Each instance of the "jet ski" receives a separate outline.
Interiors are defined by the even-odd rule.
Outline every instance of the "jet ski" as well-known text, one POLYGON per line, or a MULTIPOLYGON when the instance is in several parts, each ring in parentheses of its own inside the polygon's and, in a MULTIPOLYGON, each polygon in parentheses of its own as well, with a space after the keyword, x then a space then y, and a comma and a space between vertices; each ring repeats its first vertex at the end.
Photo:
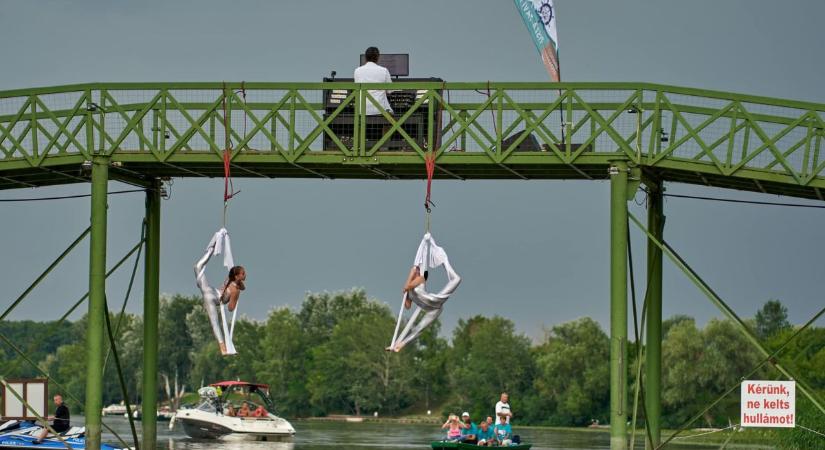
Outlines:
MULTIPOLYGON (((22 421, 12 420, 0 424, 0 449, 4 450, 39 449, 68 449, 78 450, 85 449, 85 427, 73 427, 59 436, 50 435, 40 443, 34 443, 42 431, 43 427, 31 421, 22 421)), ((126 450, 106 444, 101 444, 101 450, 126 450)))

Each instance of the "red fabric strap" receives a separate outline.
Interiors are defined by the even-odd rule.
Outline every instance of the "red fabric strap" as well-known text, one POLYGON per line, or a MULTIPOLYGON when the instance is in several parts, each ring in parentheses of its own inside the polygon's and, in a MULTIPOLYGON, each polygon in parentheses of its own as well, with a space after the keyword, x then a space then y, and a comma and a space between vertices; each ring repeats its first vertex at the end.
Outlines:
POLYGON ((431 199, 431 186, 434 173, 435 163, 435 157, 434 153, 430 152, 425 155, 425 163, 427 175, 427 184, 425 202, 425 208, 428 212, 432 204, 431 199))

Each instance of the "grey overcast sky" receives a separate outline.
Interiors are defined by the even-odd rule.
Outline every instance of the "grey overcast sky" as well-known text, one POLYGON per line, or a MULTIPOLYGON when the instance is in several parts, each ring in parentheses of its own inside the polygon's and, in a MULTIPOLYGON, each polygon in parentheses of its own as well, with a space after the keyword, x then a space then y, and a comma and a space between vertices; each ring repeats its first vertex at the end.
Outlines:
MULTIPOLYGON (((548 77, 511 0, 191 1, 0 0, 0 90, 95 81, 317 81, 332 70, 348 75, 366 46, 377 45, 384 51, 410 53, 412 76, 438 76, 450 81, 544 81, 548 77)), ((479 313, 504 315, 530 336, 539 337, 543 327, 589 315, 606 326, 609 319, 609 186, 606 182, 435 181, 433 230, 465 280, 442 315, 446 334, 458 320, 479 313)), ((641 1, 557 0, 563 77, 569 81, 643 81, 825 102, 822 82, 825 2, 744 0, 641 1)), ((230 226, 237 261, 248 267, 250 283, 241 303, 241 313, 262 320, 271 308, 285 305, 298 308, 306 292, 364 287, 370 295, 397 308, 400 288, 421 235, 424 182, 281 180, 240 179, 235 183, 243 191, 232 203, 230 226)), ((825 210, 737 205, 673 199, 666 201, 666 237, 741 316, 750 317, 768 298, 780 298, 789 308, 791 321, 801 324, 823 306, 825 210)), ((89 199, 49 202, 0 204, 0 284, 5 308, 87 224, 89 199)), ((163 203, 161 292, 195 294, 192 265, 220 223, 222 180, 178 179, 171 199, 163 203)), ((88 249, 85 244, 48 278, 10 318, 56 320, 87 288, 88 249)), ((109 215, 109 262, 113 262, 137 241, 144 203, 140 193, 111 197, 109 215)), ((665 269, 665 316, 680 313, 695 316, 701 324, 720 313, 669 263, 665 269)), ((88 184, 63 187, 1 191, 0 198, 87 193, 88 184)), ((773 200, 777 197, 669 184, 669 192, 773 200)), ((111 304, 122 301, 128 270, 108 281, 111 304)), ((637 269, 643 268, 643 241, 634 229, 637 269)), ((141 312, 140 282, 128 310, 141 312)))

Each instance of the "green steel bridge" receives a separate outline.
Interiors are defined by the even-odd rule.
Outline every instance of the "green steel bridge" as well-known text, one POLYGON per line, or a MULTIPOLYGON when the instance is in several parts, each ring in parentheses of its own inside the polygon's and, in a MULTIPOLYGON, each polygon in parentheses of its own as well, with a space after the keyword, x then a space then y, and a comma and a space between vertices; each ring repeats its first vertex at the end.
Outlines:
MULTIPOLYGON (((89 449, 99 445, 105 302, 107 181, 116 180, 146 188, 145 251, 143 449, 154 449, 156 433, 157 326, 161 182, 169 177, 223 177, 225 151, 229 151, 233 177, 286 178, 402 179, 425 178, 424 159, 429 153, 436 157, 436 179, 590 179, 611 180, 611 238, 611 444, 614 449, 628 448, 628 416, 635 421, 639 395, 638 384, 632 410, 627 385, 628 272, 627 252, 629 224, 633 222, 648 236, 647 289, 645 295, 644 406, 649 448, 663 444, 660 429, 662 258, 668 256, 726 316, 738 322, 746 335, 772 365, 789 378, 794 378, 685 261, 663 241, 663 182, 675 182, 825 200, 825 156, 821 151, 825 128, 825 104, 644 83, 473 83, 401 82, 390 85, 370 84, 369 89, 407 89, 416 92, 408 111, 378 118, 365 115, 367 104, 378 105, 363 85, 348 83, 95 83, 0 92, 0 190, 74 183, 91 183, 91 211, 90 264, 86 421, 89 449), (643 183, 647 188, 649 205, 646 225, 628 213, 627 204, 643 183), (338 102, 331 108, 323 91, 334 91, 338 102)), ((825 413, 821 402, 802 380, 797 380, 801 391, 825 413)), ((2 316, 19 303, 25 293, 2 316)))

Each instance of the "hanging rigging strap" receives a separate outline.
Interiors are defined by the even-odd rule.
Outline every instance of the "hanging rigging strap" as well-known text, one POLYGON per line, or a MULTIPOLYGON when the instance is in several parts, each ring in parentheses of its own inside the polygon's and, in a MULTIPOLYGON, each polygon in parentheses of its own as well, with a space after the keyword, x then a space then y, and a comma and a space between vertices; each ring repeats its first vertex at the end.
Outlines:
POLYGON ((431 207, 435 206, 431 199, 431 189, 435 166, 435 154, 431 151, 424 156, 427 178, 426 193, 424 205, 425 211, 425 233, 430 233, 430 219, 431 207))
MULTIPOLYGON (((225 81, 223 84, 223 97, 222 102, 225 142, 223 154, 224 176, 224 197, 223 220, 223 226, 226 227, 226 218, 229 200, 241 191, 235 191, 232 181, 231 174, 231 159, 233 150, 232 148, 231 135, 227 105, 228 97, 228 91, 225 81)), ((245 90, 242 83, 242 89, 244 102, 246 97, 245 90)))
POLYGON ((426 211, 429 212, 431 208, 434 204, 431 200, 431 191, 432 181, 434 173, 435 163, 435 154, 432 152, 428 152, 425 156, 425 164, 427 177, 427 181, 425 202, 424 206, 426 211))
MULTIPOLYGON (((425 200, 424 204, 425 212, 425 238, 419 246, 419 254, 422 246, 429 243, 426 236, 430 236, 430 218, 431 208, 434 204, 431 199, 431 189, 435 166, 435 152, 429 151, 424 156, 427 179, 425 200)), ((391 343, 390 348, 395 348, 402 320, 406 302, 409 295, 405 292, 402 296, 401 306, 399 312, 396 325, 391 343)), ((429 247, 425 256, 421 273, 427 270, 427 260, 429 260, 429 247)), ((413 316, 410 320, 415 320, 413 316)), ((418 253, 416 263, 418 262, 418 253)))

